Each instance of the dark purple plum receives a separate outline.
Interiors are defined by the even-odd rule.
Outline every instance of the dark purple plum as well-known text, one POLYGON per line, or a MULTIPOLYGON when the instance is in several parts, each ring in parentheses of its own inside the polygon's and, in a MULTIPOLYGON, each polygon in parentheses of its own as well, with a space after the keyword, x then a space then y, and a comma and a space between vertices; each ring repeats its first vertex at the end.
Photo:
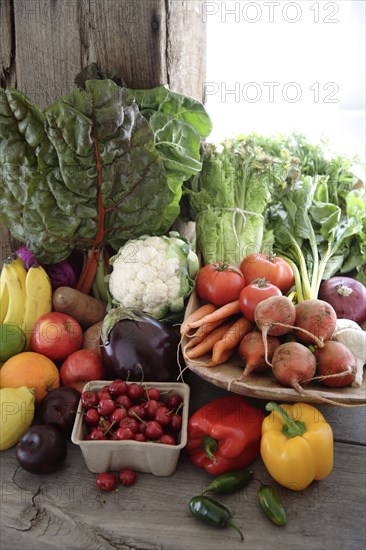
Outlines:
POLYGON ((56 428, 50 425, 35 425, 30 428, 22 437, 18 443, 16 449, 16 457, 22 468, 32 473, 39 474, 47 474, 56 470, 62 465, 66 458, 67 454, 67 444, 65 436, 56 428))
POLYGON ((41 402, 39 408, 39 415, 41 423, 51 425, 61 430, 65 435, 69 436, 72 431, 80 398, 80 393, 75 389, 68 387, 59 387, 48 393, 41 402))

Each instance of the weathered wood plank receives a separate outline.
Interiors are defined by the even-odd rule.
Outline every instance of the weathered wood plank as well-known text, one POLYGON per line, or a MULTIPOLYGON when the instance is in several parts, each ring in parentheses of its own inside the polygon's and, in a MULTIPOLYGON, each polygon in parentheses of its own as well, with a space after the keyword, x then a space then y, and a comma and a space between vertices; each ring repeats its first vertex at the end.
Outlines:
POLYGON ((11 85, 15 85, 15 66, 14 45, 13 40, 14 36, 13 21, 13 8, 11 0, 0 0, 0 30, 1 28, 0 37, 0 83, 7 81, 11 85))
MULTIPOLYGON (((148 474, 140 474, 136 485, 118 492, 104 495, 104 503, 94 483, 94 475, 87 471, 79 449, 71 445, 64 469, 45 477, 32 475, 17 467, 13 450, 5 451, 1 456, 2 491, 1 532, 2 549, 17 550, 26 546, 29 550, 46 548, 99 549, 118 548, 122 550, 140 549, 193 550, 210 550, 220 544, 233 549, 256 548, 266 550, 274 546, 284 548, 313 550, 338 548, 355 549, 362 548, 365 541, 365 519, 366 453, 364 447, 336 443, 335 449, 335 466, 330 476, 321 482, 315 482, 301 494, 278 487, 287 511, 288 525, 283 529, 271 524, 260 509, 257 498, 258 482, 253 482, 240 493, 219 497, 221 502, 229 507, 238 525, 244 530, 245 546, 240 543, 237 533, 230 529, 222 532, 200 523, 189 515, 188 500, 200 491, 210 478, 206 473, 193 467, 186 456, 182 454, 176 473, 170 478, 158 478, 148 474)), ((266 483, 272 483, 260 459, 253 466, 257 477, 266 483)))
POLYGON ((15 84, 42 108, 71 90, 75 75, 87 64, 95 61, 103 70, 115 72, 131 87, 146 88, 168 83, 176 90, 201 98, 205 67, 205 32, 198 1, 158 0, 17 0, 13 3, 9 0, 2 0, 1 5, 0 29, 1 43, 0 71, 3 87, 15 84))
POLYGON ((203 87, 206 70, 206 26, 203 22, 202 15, 202 1, 198 0, 192 0, 188 1, 180 0, 169 0, 168 4, 167 21, 167 67, 168 79, 171 89, 202 99, 204 95, 203 87))

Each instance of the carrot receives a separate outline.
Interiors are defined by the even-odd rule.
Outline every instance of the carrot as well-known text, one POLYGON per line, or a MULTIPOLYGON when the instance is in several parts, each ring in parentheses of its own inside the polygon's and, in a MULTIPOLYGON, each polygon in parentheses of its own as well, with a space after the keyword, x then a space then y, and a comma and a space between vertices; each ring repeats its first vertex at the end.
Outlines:
POLYGON ((205 339, 200 342, 186 353, 185 354, 188 359, 193 359, 202 356, 212 350, 216 342, 218 342, 230 328, 234 324, 228 321, 222 324, 218 327, 209 333, 205 339))
POLYGON ((212 358, 210 362, 204 365, 207 367, 212 367, 217 366, 228 361, 233 354, 234 353, 234 349, 228 350, 230 349, 225 349, 227 350, 224 350, 220 357, 215 360, 212 358))
POLYGON ((197 338, 201 337, 203 338, 208 334, 214 329, 224 322, 220 319, 215 322, 207 323, 203 324, 197 329, 196 330, 193 336, 193 338, 197 338))
POLYGON ((224 322, 220 320, 213 323, 208 323, 203 325, 196 330, 195 333, 190 336, 189 334, 186 335, 189 339, 185 346, 185 350, 195 346, 204 340, 208 334, 224 322))
POLYGON ((187 333, 190 327, 191 323, 196 322, 208 315, 216 310, 216 307, 212 304, 207 303, 200 307, 190 314, 188 318, 183 321, 180 328, 180 332, 183 336, 187 333))
POLYGON ((245 335, 253 329, 253 324, 244 317, 242 316, 235 322, 232 325, 225 333, 221 339, 215 343, 212 353, 212 361, 215 363, 222 362, 221 359, 222 356, 226 350, 233 350, 241 341, 245 335))
POLYGON ((198 320, 190 323, 188 325, 189 328, 198 328, 207 323, 211 323, 220 320, 224 321, 233 315, 240 313, 240 309, 239 300, 235 300, 224 305, 218 308, 214 311, 205 316, 198 320))

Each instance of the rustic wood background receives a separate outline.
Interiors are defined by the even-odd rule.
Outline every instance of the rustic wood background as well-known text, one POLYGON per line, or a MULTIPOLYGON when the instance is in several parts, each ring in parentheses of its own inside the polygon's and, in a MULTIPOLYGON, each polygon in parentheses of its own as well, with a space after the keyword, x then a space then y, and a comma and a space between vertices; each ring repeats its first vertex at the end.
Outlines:
MULTIPOLYGON (((77 73, 88 64, 96 62, 102 70, 114 72, 122 78, 129 87, 147 88, 167 83, 173 90, 202 99, 206 60, 205 56, 206 42, 205 25, 202 18, 202 1, 195 0, 0 0, 0 86, 5 87, 16 87, 28 95, 30 99, 43 108, 71 90, 77 73)), ((8 255, 10 248, 7 232, 0 226, 1 260, 8 255)))

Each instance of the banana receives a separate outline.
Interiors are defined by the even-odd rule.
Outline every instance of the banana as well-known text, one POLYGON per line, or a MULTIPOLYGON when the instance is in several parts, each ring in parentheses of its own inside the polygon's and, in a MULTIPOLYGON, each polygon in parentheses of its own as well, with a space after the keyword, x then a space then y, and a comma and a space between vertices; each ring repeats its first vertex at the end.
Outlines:
POLYGON ((5 278, 5 274, 4 270, 1 271, 0 280, 0 323, 3 323, 5 317, 7 312, 9 301, 9 296, 7 284, 5 278))
POLYGON ((52 308, 52 289, 50 280, 46 272, 42 266, 37 265, 33 265, 28 270, 25 282, 25 303, 23 319, 21 325, 21 327, 25 334, 27 340, 25 350, 30 350, 30 342, 33 328, 37 320, 44 314, 51 312, 52 308))
POLYGON ((25 301, 25 281, 27 272, 23 264, 20 259, 13 259, 4 263, 3 267, 4 277, 8 292, 8 306, 7 311, 3 320, 4 323, 13 323, 20 327, 23 317, 25 301))

